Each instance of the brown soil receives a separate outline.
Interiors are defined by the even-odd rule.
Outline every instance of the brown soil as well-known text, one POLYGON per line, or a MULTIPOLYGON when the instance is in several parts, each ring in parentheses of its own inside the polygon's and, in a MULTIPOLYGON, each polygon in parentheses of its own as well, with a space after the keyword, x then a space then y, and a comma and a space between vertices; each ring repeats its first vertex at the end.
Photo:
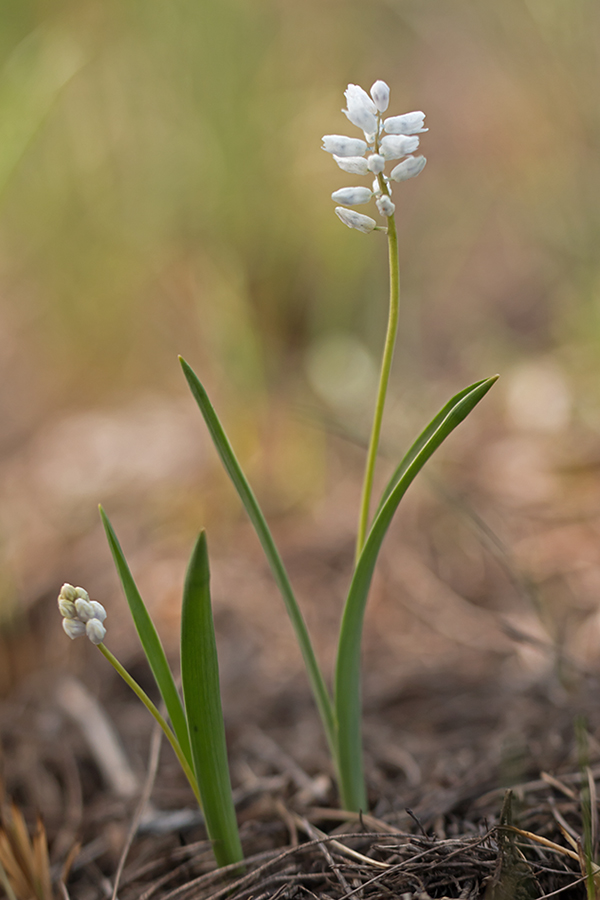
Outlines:
MULTIPOLYGON (((556 446, 537 441, 536 450, 547 466, 549 496, 501 495, 501 487, 461 444, 450 466, 455 494, 426 483, 410 495, 384 551, 370 601, 364 644, 365 748, 371 815, 355 818, 339 814, 329 760, 289 625, 255 540, 243 522, 224 530, 212 547, 213 589, 233 782, 247 865, 245 873, 217 873, 192 796, 168 748, 153 758, 152 722, 89 643, 67 643, 57 622, 51 568, 47 588, 2 638, 4 700, 0 722, 4 789, 34 826, 36 812, 43 814, 55 875, 76 841, 82 842, 66 886, 73 900, 99 900, 110 895, 145 780, 152 789, 150 810, 145 812, 119 878, 119 898, 296 898, 397 897, 407 900, 434 898, 585 897, 577 851, 585 834, 597 841, 595 779, 600 777, 600 721, 597 685, 599 545, 593 503, 597 488, 593 465, 565 472, 556 459, 556 446), (124 748, 121 760, 111 761, 91 709, 114 725, 124 748), (508 824, 559 844, 566 853, 509 830, 508 824), (591 792, 592 816, 586 833, 581 813, 591 792)), ((340 479, 321 506, 309 514, 275 517, 274 528, 326 670, 331 672, 336 629, 351 561, 355 482, 340 479)), ((114 522, 168 649, 176 651, 179 591, 187 549, 160 536, 139 533, 134 512, 121 511, 114 522)), ((109 606, 109 645, 150 693, 153 687, 136 645, 107 557, 88 549, 102 541, 95 526, 78 536, 68 557, 80 559, 78 578, 109 606)), ((491 458, 497 442, 492 436, 485 451, 479 443, 477 460, 491 458)))

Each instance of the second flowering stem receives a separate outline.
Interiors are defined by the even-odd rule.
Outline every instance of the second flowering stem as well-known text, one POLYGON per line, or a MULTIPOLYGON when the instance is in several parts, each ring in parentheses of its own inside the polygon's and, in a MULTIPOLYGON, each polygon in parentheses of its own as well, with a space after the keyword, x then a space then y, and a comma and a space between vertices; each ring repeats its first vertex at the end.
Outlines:
MULTIPOLYGON (((397 335, 399 311, 399 274, 398 241, 395 220, 393 214, 388 219, 387 229, 389 257, 390 290, 389 309, 387 330, 382 360, 378 390, 370 439, 362 491, 356 547, 356 561, 358 561, 366 540, 369 524, 369 514, 375 468, 379 445, 383 415, 397 335)), ((387 194, 387 189, 384 185, 382 175, 377 176, 383 191, 387 194)))

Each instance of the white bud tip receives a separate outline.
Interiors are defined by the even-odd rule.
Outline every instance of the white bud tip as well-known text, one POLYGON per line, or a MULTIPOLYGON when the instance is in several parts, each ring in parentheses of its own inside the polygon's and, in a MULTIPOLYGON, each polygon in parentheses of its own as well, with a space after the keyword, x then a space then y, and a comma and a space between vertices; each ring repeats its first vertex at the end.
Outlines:
POLYGON ((89 595, 87 591, 83 588, 81 587, 76 587, 75 589, 76 597, 84 600, 89 602, 89 595))
POLYGON ((376 203, 378 210, 380 214, 388 218, 394 214, 395 208, 395 204, 391 200, 389 196, 385 194, 383 194, 377 199, 376 203))
POLYGON ((367 165, 370 172, 376 175, 383 173, 385 166, 386 160, 379 154, 371 154, 367 159, 367 165))
POLYGON ((102 604, 97 601, 93 600, 90 603, 94 613, 93 617, 97 619, 102 622, 106 619, 107 615, 106 611, 102 604))
POLYGON ((425 113, 421 111, 416 111, 385 119, 383 125, 384 129, 388 134, 403 135, 411 135, 421 133, 428 131, 424 126, 425 113))
POLYGON ((106 634, 106 629, 100 620, 96 618, 91 618, 84 627, 90 641, 95 645, 101 644, 106 634))
POLYGON ((390 178, 394 181, 399 182, 417 176, 422 171, 425 166, 427 161, 424 156, 416 156, 418 157, 409 156, 395 167, 390 174, 390 178))
POLYGON ((378 80, 371 86, 370 93, 372 98, 379 112, 383 112, 387 110, 389 104, 390 90, 389 86, 383 80, 378 80))
POLYGON ((343 207, 336 207, 335 212, 344 224, 351 228, 356 229, 364 233, 369 233, 373 231, 377 225, 376 221, 369 217, 353 210, 346 209, 343 207))
POLYGON ((360 205, 369 202, 372 196, 371 190, 363 186, 343 188, 333 192, 331 196, 334 202, 343 204, 347 206, 360 205))
POLYGON ((72 601, 64 599, 59 596, 58 603, 58 607, 61 614, 64 618, 73 619, 77 618, 77 614, 75 605, 72 601))
POLYGON ((326 135, 322 137, 323 145, 322 150, 341 157, 357 157, 364 156, 368 145, 365 141, 341 135, 326 135))
POLYGON ((66 583, 61 587, 59 594, 59 600, 64 599, 73 602, 77 597, 76 589, 73 585, 66 583))
POLYGON ((86 634, 86 625, 78 620, 70 618, 63 618, 62 623, 65 633, 73 640, 86 634))

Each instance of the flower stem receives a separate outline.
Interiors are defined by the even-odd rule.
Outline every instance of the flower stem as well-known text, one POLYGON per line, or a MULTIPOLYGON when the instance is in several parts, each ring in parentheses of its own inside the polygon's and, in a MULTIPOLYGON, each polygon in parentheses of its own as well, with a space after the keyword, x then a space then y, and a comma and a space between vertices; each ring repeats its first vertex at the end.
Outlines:
MULTIPOLYGON (((388 218, 388 236, 390 288, 389 317, 382 361, 378 391, 363 483, 356 548, 356 561, 358 561, 366 540, 369 523, 369 513, 375 467, 377 456, 384 408, 397 334, 399 307, 399 275, 398 242, 394 215, 388 218)), ((379 177, 383 188, 383 178, 379 177)), ((388 193, 387 188, 383 189, 388 193)))
POLYGON ((160 726, 172 747, 191 786, 200 808, 203 808, 196 778, 186 758, 174 733, 157 708, 139 685, 116 658, 106 647, 102 642, 97 647, 126 683, 134 692, 153 716, 160 726))

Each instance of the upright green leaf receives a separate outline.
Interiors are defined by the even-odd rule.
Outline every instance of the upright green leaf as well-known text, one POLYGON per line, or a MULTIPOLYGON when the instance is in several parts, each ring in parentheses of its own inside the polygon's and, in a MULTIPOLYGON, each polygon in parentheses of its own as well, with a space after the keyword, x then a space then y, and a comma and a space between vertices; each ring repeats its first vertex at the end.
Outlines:
POLYGON ((192 758, 187 725, 184 709, 159 637, 133 578, 114 530, 101 505, 99 510, 116 567, 134 622, 139 637, 178 741, 190 766, 192 766, 192 758))
POLYGON ((202 384, 186 361, 180 357, 180 362, 193 395, 199 407, 221 461, 241 500, 252 523, 262 546, 283 599, 304 659, 309 679, 332 754, 335 754, 335 733, 333 705, 322 675, 303 616, 296 600, 285 568, 258 502, 244 474, 215 411, 202 384))
POLYGON ((339 640, 335 679, 335 706, 337 725, 338 768, 343 807, 350 810, 366 810, 367 802, 362 763, 360 666, 360 655, 364 614, 373 572, 383 540, 398 506, 407 489, 426 462, 445 439, 467 416, 497 380, 496 376, 474 384, 457 394, 432 421, 414 443, 390 482, 391 487, 376 516, 357 564, 345 605, 339 640))
POLYGON ((243 857, 232 796, 221 702, 217 653, 211 604, 209 566, 206 537, 202 530, 192 554, 187 572, 183 598, 181 632, 181 661, 183 694, 188 722, 194 765, 207 829, 218 865, 222 866, 241 861, 243 857))

